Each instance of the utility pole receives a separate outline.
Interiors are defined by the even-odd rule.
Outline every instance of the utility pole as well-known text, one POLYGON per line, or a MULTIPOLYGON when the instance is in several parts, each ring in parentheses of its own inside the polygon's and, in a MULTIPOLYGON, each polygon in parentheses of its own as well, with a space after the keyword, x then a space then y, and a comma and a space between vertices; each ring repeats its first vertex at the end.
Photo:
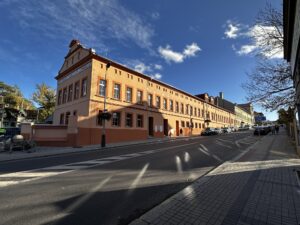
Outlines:
POLYGON ((105 79, 104 94, 104 99, 103 112, 104 116, 102 117, 101 118, 103 125, 102 130, 101 143, 101 147, 106 147, 106 136, 105 123, 107 116, 106 104, 106 100, 107 96, 106 97, 107 87, 107 79, 106 81, 107 72, 110 66, 110 62, 109 61, 106 65, 105 76, 104 81, 105 79))

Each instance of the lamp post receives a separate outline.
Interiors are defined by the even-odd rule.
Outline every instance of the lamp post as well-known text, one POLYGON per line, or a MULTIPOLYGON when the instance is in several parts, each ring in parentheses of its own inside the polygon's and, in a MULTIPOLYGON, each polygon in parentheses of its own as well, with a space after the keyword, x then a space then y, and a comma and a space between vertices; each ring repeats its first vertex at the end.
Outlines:
MULTIPOLYGON (((107 82, 106 78, 108 69, 110 67, 110 63, 109 61, 106 65, 105 75, 104 80, 105 80, 104 91, 104 99, 103 112, 104 114, 108 113, 106 111, 106 98, 107 98, 106 94, 107 82)), ((105 124, 106 116, 105 118, 101 117, 103 125, 102 128, 101 145, 101 147, 106 147, 106 135, 105 124)))

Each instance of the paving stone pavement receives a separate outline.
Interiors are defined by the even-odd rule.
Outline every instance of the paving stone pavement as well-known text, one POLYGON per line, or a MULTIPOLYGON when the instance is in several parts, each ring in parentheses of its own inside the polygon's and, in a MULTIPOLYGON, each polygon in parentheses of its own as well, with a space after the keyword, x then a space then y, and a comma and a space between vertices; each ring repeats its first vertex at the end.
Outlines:
POLYGON ((274 225, 300 225, 300 183, 297 177, 297 170, 300 170, 300 160, 296 153, 285 132, 281 131, 278 135, 268 135, 252 146, 249 151, 236 161, 226 162, 195 182, 150 211, 131 223, 131 225, 192 225, 196 224, 211 225, 274 225))

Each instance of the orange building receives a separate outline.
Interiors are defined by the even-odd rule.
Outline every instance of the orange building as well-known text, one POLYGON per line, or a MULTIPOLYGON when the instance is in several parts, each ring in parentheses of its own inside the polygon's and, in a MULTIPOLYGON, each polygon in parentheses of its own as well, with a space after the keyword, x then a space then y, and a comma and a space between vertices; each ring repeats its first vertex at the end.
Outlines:
POLYGON ((99 144, 101 140, 102 121, 98 116, 103 110, 105 91, 107 99, 106 108, 112 116, 110 120, 106 122, 107 143, 147 139, 149 137, 163 137, 169 135, 178 136, 199 135, 206 126, 215 127, 234 126, 235 115, 228 111, 215 105, 213 98, 202 99, 138 72, 96 54, 94 50, 85 48, 77 40, 73 40, 69 46, 69 51, 61 68, 57 76, 57 103, 53 120, 55 125, 66 125, 73 130, 72 134, 68 138, 68 143, 74 145, 84 145, 99 144), (105 78, 106 66, 109 61, 111 66, 107 69, 106 90, 105 87, 105 78))

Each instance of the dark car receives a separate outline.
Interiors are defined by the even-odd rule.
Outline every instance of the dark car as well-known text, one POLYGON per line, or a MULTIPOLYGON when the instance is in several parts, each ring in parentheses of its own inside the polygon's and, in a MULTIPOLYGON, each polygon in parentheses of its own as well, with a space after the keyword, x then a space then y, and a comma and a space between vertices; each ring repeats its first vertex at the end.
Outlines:
POLYGON ((260 127, 256 127, 254 131, 254 135, 267 135, 271 130, 272 129, 268 126, 258 126, 260 127))
POLYGON ((203 136, 207 136, 216 135, 219 133, 213 128, 207 128, 200 134, 203 136))

